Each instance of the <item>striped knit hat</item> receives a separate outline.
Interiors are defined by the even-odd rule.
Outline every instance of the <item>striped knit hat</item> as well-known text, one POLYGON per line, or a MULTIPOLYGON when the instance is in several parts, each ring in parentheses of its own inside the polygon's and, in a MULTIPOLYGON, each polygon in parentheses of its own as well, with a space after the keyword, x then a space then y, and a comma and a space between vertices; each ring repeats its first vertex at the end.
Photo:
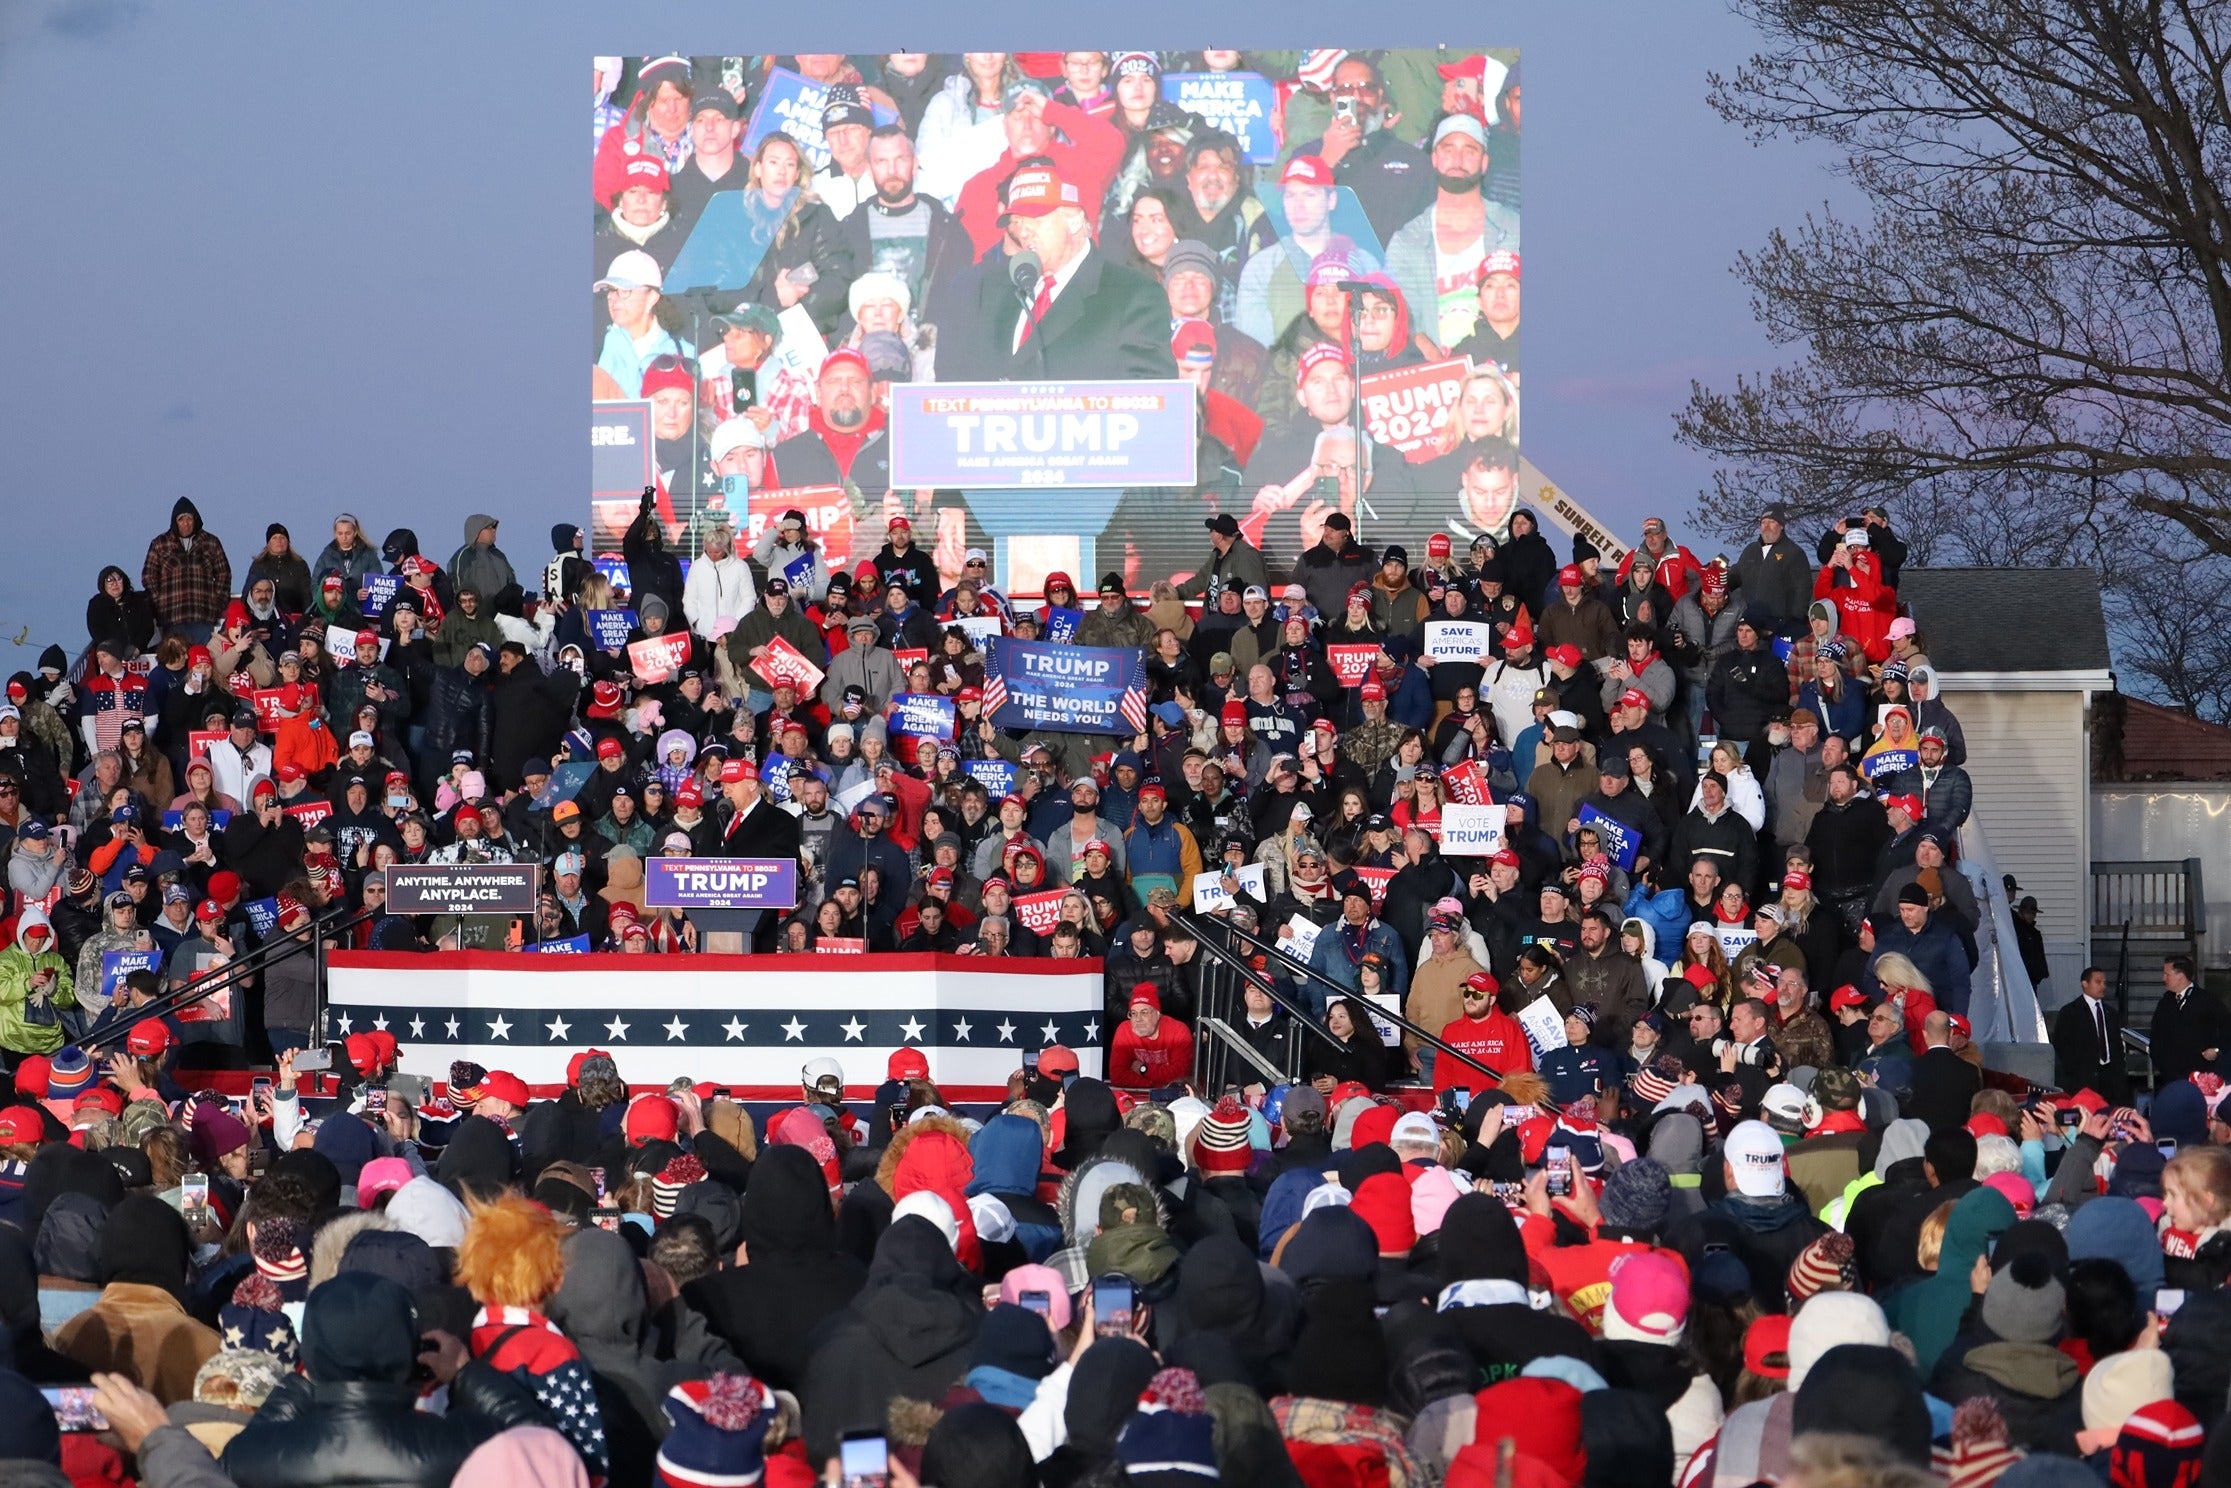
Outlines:
POLYGON ((82 1049, 74 1045, 67 1045, 51 1056, 48 1071, 47 1094, 50 1099, 71 1099, 92 1085, 95 1079, 95 1072, 90 1061, 82 1049))
POLYGON ((1949 1442, 1932 1447, 1932 1468, 1954 1488, 1988 1488, 2026 1454, 2009 1442, 2009 1431, 1996 1399, 1978 1395, 1960 1403, 1954 1413, 1949 1442))
POLYGON ((655 1482, 662 1488, 747 1488, 762 1481, 765 1472, 764 1439, 776 1416, 776 1398, 765 1385, 748 1375, 720 1373, 703 1380, 687 1381, 671 1389, 661 1405, 672 1427, 657 1452, 655 1482))
POLYGON ((1173 1488, 1221 1481, 1213 1441, 1213 1418, 1207 1414, 1199 1379, 1189 1369, 1169 1368, 1156 1373, 1141 1394, 1137 1409, 1120 1431, 1115 1452, 1127 1469, 1128 1481, 1135 1488, 1173 1488))
POLYGON ((1858 1281, 1854 1241, 1847 1235, 1831 1231, 1820 1236, 1803 1249, 1788 1271, 1786 1281, 1791 1308, 1795 1309, 1815 1294, 1826 1291, 1858 1291, 1858 1281))
POLYGON ((1197 1127, 1192 1138, 1194 1164, 1205 1177, 1245 1173, 1253 1159, 1247 1110, 1236 1097, 1225 1096, 1197 1127))
POLYGON ((668 1162, 653 1178, 653 1213, 661 1221, 673 1216, 681 1191, 691 1184, 705 1179, 708 1175, 703 1163, 693 1155, 684 1153, 668 1162))
POLYGON ((2171 1399, 2136 1410, 2125 1422, 2110 1455, 2109 1481, 2116 1488, 2159 1488, 2163 1485, 2184 1485, 2198 1482, 2206 1440, 2206 1430, 2190 1410, 2171 1399))

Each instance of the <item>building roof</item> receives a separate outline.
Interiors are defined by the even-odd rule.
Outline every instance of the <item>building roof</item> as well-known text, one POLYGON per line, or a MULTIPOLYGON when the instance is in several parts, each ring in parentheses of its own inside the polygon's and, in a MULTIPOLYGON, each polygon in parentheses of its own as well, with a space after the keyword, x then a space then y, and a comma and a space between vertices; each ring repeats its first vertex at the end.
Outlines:
POLYGON ((1933 667, 1947 673, 2006 673, 2103 672, 2110 668, 2109 646, 2097 574, 2085 568, 1906 568, 1900 574, 1898 596, 1915 620, 1933 667))
POLYGON ((2199 782, 2231 780, 2231 727, 2199 720, 2187 713, 2140 699, 2116 694, 2102 697, 2095 717, 2094 778, 2099 781, 2135 783, 2153 781, 2199 782))

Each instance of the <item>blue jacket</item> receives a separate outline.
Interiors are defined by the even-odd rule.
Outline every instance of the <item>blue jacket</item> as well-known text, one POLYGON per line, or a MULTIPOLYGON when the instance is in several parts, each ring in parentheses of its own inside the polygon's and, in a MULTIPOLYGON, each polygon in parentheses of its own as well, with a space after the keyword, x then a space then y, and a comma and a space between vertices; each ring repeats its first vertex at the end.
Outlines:
POLYGON ((1016 1238, 1033 1262, 1041 1262, 1065 1242, 1057 1212, 1034 1198, 1043 1161, 1042 1133, 1035 1120, 1009 1113, 991 1118, 968 1144, 974 1172, 963 1196, 998 1195, 1016 1219, 1016 1238))
POLYGON ((1809 680, 1802 686, 1798 707, 1822 718, 1826 730, 1855 743, 1864 734, 1867 721, 1867 701, 1863 692, 1848 681, 1841 687, 1839 700, 1824 704, 1817 680, 1809 680))
MULTIPOLYGON (((1360 991, 1360 961, 1363 955, 1376 951, 1387 958, 1389 973, 1385 990, 1400 1000, 1406 995, 1409 966, 1401 940, 1392 928, 1375 920, 1366 924, 1360 946, 1351 956, 1344 920, 1326 926, 1318 937, 1310 958, 1311 968, 1348 991, 1360 991)), ((1308 990, 1314 1011, 1321 1019, 1328 1000, 1322 984, 1312 983, 1308 990)))
POLYGON ((1867 967, 1864 990, 1872 997, 1880 996, 1880 986, 1875 974, 1875 964, 1885 952, 1903 953, 1928 980, 1938 1006, 1948 1012, 1965 1014, 1969 1009, 1971 968, 1957 934, 1933 914, 1918 936, 1895 921, 1877 933, 1877 948, 1867 967))
POLYGON ((1190 893, 1190 887, 1183 870, 1183 851, 1185 830, 1172 816, 1166 815, 1159 824, 1151 825, 1141 817, 1123 834, 1128 872, 1134 878, 1142 874, 1162 874, 1170 876, 1181 893, 1190 893))

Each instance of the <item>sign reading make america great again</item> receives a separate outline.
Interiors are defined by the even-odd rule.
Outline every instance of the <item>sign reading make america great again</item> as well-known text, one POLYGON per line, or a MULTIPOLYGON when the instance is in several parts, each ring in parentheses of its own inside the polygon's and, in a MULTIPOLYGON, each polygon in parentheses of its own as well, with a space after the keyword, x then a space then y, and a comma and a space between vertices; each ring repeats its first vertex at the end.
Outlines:
POLYGON ((797 861, 702 858, 653 858, 646 861, 645 902, 651 908, 747 910, 795 908, 797 901, 797 861))
POLYGON ((530 864, 394 864, 385 869, 389 912, 399 914, 509 914, 532 913, 536 906, 539 865, 530 864))
POLYGON ((901 383, 892 385, 889 424, 891 482, 894 486, 993 489, 1057 486, 1112 487, 1193 486, 1197 477, 1196 393, 1189 383, 1173 379, 1076 383, 901 383))

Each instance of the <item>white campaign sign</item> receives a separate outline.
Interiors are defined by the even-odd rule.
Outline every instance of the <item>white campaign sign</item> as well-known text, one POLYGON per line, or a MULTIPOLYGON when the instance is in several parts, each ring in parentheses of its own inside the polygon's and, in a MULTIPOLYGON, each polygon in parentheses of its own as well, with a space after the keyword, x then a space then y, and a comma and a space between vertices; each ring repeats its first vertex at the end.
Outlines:
MULTIPOLYGON (((1202 873, 1195 876, 1192 884, 1193 906, 1196 912, 1207 913, 1234 906, 1234 897, 1224 889, 1220 879, 1225 875, 1220 871, 1202 873)), ((1267 865, 1256 863, 1240 868, 1230 876, 1261 899, 1267 901, 1266 879, 1267 865)))
POLYGON ((1452 804, 1441 807, 1440 851, 1444 857, 1488 857, 1501 849, 1508 810, 1503 805, 1481 806, 1452 804))
POLYGON ((1465 661, 1481 661, 1487 656, 1492 633, 1490 626, 1486 623, 1456 620, 1441 620, 1428 623, 1424 628, 1424 654, 1438 660, 1465 661))
POLYGON ((1518 1011, 1516 1016, 1527 1036, 1537 1059, 1548 1052, 1569 1046, 1563 1018, 1549 998, 1543 995, 1518 1011))
POLYGON ((1281 932, 1278 941, 1279 947, 1300 960, 1307 961, 1311 955, 1322 928, 1298 913, 1293 916, 1281 932))
POLYGON ((1717 925, 1716 932, 1724 956, 1732 964, 1745 948, 1757 941, 1758 937, 1756 930, 1744 925, 1717 925))

